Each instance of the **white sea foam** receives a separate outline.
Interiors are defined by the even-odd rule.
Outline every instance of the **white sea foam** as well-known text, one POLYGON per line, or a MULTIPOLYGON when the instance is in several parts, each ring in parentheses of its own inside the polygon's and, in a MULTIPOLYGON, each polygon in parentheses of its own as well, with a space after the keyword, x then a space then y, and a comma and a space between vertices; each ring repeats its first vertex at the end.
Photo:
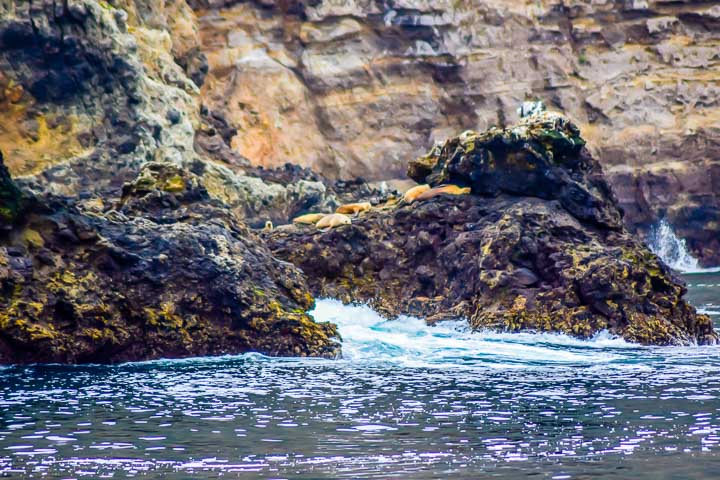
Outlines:
POLYGON ((670 267, 682 273, 709 273, 720 272, 720 267, 704 268, 700 267, 699 260, 691 255, 687 247, 685 240, 677 236, 669 223, 665 220, 661 220, 659 224, 651 231, 648 240, 648 247, 665 262, 670 267))
POLYGON ((580 340, 565 335, 544 333, 508 333, 485 331, 471 332, 464 321, 446 321, 430 327, 421 319, 410 317, 401 317, 395 320, 387 320, 366 305, 344 305, 337 300, 325 299, 318 301, 313 314, 317 321, 329 321, 337 324, 343 339, 343 354, 345 359, 356 362, 390 362, 410 366, 456 366, 484 364, 490 367, 509 368, 519 366, 549 364, 586 364, 607 363, 624 358, 622 350, 639 348, 603 331, 590 340, 580 340))

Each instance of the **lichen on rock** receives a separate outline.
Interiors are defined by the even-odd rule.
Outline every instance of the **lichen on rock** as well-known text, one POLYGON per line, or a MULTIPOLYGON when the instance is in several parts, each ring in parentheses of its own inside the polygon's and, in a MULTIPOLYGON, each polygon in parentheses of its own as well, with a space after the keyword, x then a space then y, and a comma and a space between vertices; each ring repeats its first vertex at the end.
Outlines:
POLYGON ((468 131, 432 149, 429 154, 408 164, 408 176, 419 183, 432 185, 453 184, 470 186, 474 194, 493 196, 502 192, 514 195, 533 196, 549 200, 556 199, 571 213, 580 219, 593 221, 603 226, 616 229, 621 227, 622 221, 615 197, 603 176, 598 162, 593 159, 584 147, 585 143, 577 127, 565 117, 551 112, 541 112, 536 115, 525 117, 517 125, 507 128, 492 128, 482 133, 468 131))
POLYGON ((708 316, 700 315, 682 298, 687 289, 665 264, 622 227, 620 211, 596 161, 589 154, 576 126, 562 116, 545 113, 525 118, 516 126, 479 133, 467 133, 449 140, 421 160, 411 162, 409 172, 415 180, 435 185, 450 183, 472 187, 472 195, 444 195, 368 212, 348 225, 323 232, 304 226, 294 226, 263 233, 274 254, 299 266, 307 276, 314 295, 338 298, 346 302, 366 301, 388 316, 418 315, 432 322, 448 319, 466 318, 471 327, 513 331, 525 330, 559 332, 586 339, 604 329, 631 341, 646 344, 716 343, 718 337, 708 316))
POLYGON ((270 355, 335 357, 341 352, 335 325, 315 323, 307 312, 314 302, 301 272, 290 264, 277 260, 256 236, 220 202, 209 197, 198 176, 178 166, 161 162, 146 164, 136 180, 126 185, 121 201, 107 206, 46 195, 38 199, 0 245, 0 363, 57 362, 111 362, 257 351, 270 355))

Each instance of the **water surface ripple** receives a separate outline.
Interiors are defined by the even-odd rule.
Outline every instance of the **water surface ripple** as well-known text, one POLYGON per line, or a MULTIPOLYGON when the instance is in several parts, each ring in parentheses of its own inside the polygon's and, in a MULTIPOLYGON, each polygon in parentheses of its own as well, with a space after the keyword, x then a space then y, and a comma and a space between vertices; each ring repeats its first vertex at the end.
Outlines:
MULTIPOLYGON (((0 368, 0 477, 21 478, 469 478, 669 478, 685 479, 717 478, 720 467, 720 347, 646 348, 603 335, 585 342, 557 335, 472 333, 451 322, 433 328, 416 319, 384 320, 366 307, 347 307, 327 299, 318 303, 316 318, 339 322, 344 339, 345 359, 338 361, 310 359, 273 359, 254 354, 239 356, 105 366, 19 366, 0 368)), ((711 313, 720 311, 720 274, 688 275, 692 302, 711 313)))

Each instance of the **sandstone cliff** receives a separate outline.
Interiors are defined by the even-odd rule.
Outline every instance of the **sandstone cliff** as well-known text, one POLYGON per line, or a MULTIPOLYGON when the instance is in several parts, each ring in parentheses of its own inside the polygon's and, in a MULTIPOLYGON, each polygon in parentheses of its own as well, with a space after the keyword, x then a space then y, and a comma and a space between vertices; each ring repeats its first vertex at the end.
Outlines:
POLYGON ((720 2, 651 0, 489 0, 485 1, 371 0, 188 0, 36 1, 4 0, 0 2, 0 149, 6 153, 11 174, 33 188, 67 194, 100 189, 116 193, 146 159, 181 163, 201 158, 207 166, 202 174, 210 194, 230 204, 239 214, 259 226, 267 218, 257 214, 270 204, 277 212, 292 202, 291 214, 304 206, 336 204, 326 183, 312 181, 293 188, 246 173, 249 164, 270 167, 291 163, 310 167, 330 178, 388 179, 402 176, 404 162, 459 131, 507 125, 517 120, 516 106, 524 99, 541 99, 553 109, 565 112, 580 125, 596 157, 602 162, 626 214, 627 226, 642 233, 664 216, 706 264, 720 263, 720 90, 719 79, 720 2), (111 168, 113 177, 101 174, 111 168))
POLYGON ((270 166, 292 161, 332 176, 347 177, 362 175, 377 179, 402 175, 404 162, 459 131, 512 123, 517 120, 516 108, 523 99, 539 99, 577 120, 594 153, 602 161, 621 202, 629 226, 643 233, 660 217, 666 217, 706 263, 720 263, 720 16, 720 1, 616 0, 475 0, 463 1, 393 0, 258 1, 195 0, 201 46, 209 61, 209 76, 202 90, 203 102, 224 115, 238 132, 230 141, 234 149, 255 163, 270 166))

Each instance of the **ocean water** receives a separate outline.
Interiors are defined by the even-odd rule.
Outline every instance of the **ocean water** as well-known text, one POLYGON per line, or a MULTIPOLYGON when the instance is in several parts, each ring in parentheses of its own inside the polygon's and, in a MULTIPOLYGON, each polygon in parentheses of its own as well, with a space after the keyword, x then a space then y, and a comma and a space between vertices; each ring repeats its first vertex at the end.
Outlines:
MULTIPOLYGON (((273 479, 375 478, 640 479, 720 479, 720 347, 643 348, 603 334, 588 342, 557 335, 469 332, 458 322, 429 327, 417 319, 384 320, 365 306, 344 306, 333 300, 319 301, 315 318, 338 322, 344 339, 344 360, 268 358, 257 354, 173 361, 160 361, 112 366, 29 366, 0 368, 0 478, 147 478, 180 479, 210 478, 273 479)), ((692 302, 720 322, 720 273, 686 275, 692 302)))

